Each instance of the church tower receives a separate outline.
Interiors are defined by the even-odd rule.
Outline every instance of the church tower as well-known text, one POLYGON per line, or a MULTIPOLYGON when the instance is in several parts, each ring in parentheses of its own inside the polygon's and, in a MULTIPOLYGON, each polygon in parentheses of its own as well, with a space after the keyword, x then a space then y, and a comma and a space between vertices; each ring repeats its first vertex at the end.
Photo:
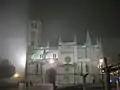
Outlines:
POLYGON ((42 21, 38 20, 35 20, 31 22, 30 25, 30 32, 29 41, 30 45, 34 47, 39 46, 40 46, 41 41, 41 37, 42 27, 43 29, 42 25, 42 21))
POLYGON ((26 59, 25 74, 25 78, 29 80, 34 80, 35 81, 39 79, 42 81, 41 78, 37 78, 38 76, 35 74, 38 73, 36 74, 40 73, 40 66, 37 62, 37 58, 41 57, 40 56, 39 54, 40 52, 39 51, 41 50, 36 50, 40 47, 41 39, 42 25, 42 21, 38 20, 34 20, 30 22, 29 25, 29 31, 27 33, 27 46, 26 59), (34 78, 32 77, 36 76, 36 78, 34 78))

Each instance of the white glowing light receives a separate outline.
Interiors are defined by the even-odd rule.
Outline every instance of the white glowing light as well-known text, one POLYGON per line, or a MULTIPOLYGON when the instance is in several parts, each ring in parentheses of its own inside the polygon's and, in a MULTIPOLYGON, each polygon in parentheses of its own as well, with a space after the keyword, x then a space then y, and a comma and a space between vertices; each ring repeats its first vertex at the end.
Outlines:
POLYGON ((101 68, 102 68, 102 66, 104 62, 105 61, 101 58, 100 60, 99 58, 99 63, 98 67, 101 68))
POLYGON ((13 78, 19 78, 20 76, 20 74, 16 73, 13 75, 13 78))
POLYGON ((98 61, 102 64, 103 63, 103 59, 101 59, 98 61))
POLYGON ((52 59, 50 59, 49 62, 51 64, 53 64, 55 61, 52 59))
POLYGON ((21 63, 20 64, 24 67, 25 67, 26 59, 26 54, 22 54, 24 55, 21 55, 20 60, 21 63))
POLYGON ((26 58, 26 53, 22 52, 19 51, 16 55, 17 60, 19 61, 19 65, 23 68, 25 68, 26 58))

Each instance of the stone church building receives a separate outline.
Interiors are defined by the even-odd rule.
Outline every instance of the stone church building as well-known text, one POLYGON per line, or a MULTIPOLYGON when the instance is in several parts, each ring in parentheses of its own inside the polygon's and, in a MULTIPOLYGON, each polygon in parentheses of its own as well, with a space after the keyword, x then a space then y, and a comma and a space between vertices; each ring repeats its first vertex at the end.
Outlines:
POLYGON ((103 53, 101 40, 97 38, 96 40, 96 44, 94 45, 93 46, 92 41, 90 35, 88 31, 86 33, 86 41, 82 43, 85 43, 81 45, 78 45, 77 43, 77 39, 80 39, 75 36, 72 42, 63 42, 61 38, 59 36, 58 45, 56 46, 50 46, 50 45, 49 41, 48 44, 45 46, 44 47, 40 46, 40 42, 41 38, 40 36, 42 32, 42 24, 41 22, 36 20, 31 23, 30 24, 28 35, 27 53, 26 72, 27 79, 32 81, 32 82, 36 84, 47 83, 53 83, 59 86, 81 84, 83 83, 83 79, 81 75, 84 74, 82 75, 88 74, 86 78, 86 83, 93 83, 93 80, 95 80, 95 82, 98 82, 100 77, 98 67, 97 67, 99 59, 103 57, 103 53))

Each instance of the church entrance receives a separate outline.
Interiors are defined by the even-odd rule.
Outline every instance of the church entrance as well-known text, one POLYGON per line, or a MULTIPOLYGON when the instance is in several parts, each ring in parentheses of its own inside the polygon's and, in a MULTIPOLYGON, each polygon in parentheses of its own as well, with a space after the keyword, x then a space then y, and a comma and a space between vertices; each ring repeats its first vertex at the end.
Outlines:
POLYGON ((49 68, 51 69, 46 70, 46 80, 45 78, 46 83, 53 83, 51 84, 55 85, 56 77, 56 70, 53 68, 49 68))

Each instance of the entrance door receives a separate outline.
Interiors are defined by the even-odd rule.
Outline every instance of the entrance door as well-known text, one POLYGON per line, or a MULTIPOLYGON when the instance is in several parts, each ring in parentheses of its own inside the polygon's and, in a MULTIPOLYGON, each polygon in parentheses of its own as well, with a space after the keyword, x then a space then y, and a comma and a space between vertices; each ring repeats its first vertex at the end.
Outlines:
POLYGON ((45 79, 46 83, 53 83, 51 84, 55 85, 56 77, 56 70, 53 68, 49 68, 51 69, 46 70, 46 81, 45 79))

